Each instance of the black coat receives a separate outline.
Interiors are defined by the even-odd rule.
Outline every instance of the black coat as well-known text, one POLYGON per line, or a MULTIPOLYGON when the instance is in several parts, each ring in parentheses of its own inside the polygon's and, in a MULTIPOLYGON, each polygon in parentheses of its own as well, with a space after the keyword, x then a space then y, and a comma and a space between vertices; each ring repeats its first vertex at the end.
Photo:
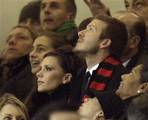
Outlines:
POLYGON ((18 60, 14 63, 9 65, 4 65, 0 67, 2 67, 1 71, 1 78, 2 78, 1 80, 3 84, 1 84, 1 91, 2 95, 4 93, 9 93, 13 94, 18 98, 23 101, 27 97, 29 93, 32 89, 34 87, 33 74, 31 72, 31 67, 29 61, 28 56, 24 56, 26 57, 23 57, 18 60), (9 68, 6 78, 2 72, 6 72, 4 71, 5 67, 8 67, 8 70, 9 68), (5 78, 7 79, 4 79, 5 78))

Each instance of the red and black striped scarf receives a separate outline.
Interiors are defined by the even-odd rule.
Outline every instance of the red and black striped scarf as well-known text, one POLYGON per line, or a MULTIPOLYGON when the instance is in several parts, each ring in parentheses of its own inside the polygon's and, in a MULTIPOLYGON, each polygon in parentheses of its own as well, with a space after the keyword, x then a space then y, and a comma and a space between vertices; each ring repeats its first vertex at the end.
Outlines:
MULTIPOLYGON (((112 76, 114 71, 117 67, 117 66, 121 64, 121 61, 115 57, 114 57, 110 55, 111 56, 109 56, 103 61, 99 64, 98 68, 94 71, 93 72, 90 83, 89 84, 89 88, 87 88, 92 90, 99 91, 103 91, 107 89, 108 85, 108 84, 110 81, 111 79, 112 81, 112 76)), ((86 96, 85 94, 83 100, 86 98, 88 98, 87 94, 86 96)))

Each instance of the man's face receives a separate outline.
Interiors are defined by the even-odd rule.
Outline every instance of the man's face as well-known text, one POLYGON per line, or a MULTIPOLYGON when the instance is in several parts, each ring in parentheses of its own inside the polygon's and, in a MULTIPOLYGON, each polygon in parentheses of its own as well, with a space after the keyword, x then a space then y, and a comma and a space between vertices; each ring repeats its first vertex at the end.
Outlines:
POLYGON ((143 66, 141 65, 137 65, 139 66, 134 67, 130 73, 126 74, 124 74, 121 76, 122 80, 119 87, 116 92, 118 95, 123 96, 129 96, 133 95, 134 92, 137 92, 138 88, 140 84, 141 74, 141 70, 142 72, 143 66))
POLYGON ((30 33, 27 29, 23 28, 18 28, 20 27, 13 29, 9 34, 6 41, 6 45, 4 53, 4 56, 6 60, 13 60, 21 57, 27 55, 30 51, 32 47, 33 41, 33 40, 30 33))
POLYGON ((86 54, 88 53, 92 53, 92 54, 97 52, 99 49, 99 44, 101 40, 99 40, 101 34, 104 29, 105 29, 106 25, 103 21, 97 19, 93 19, 95 20, 91 20, 93 21, 87 25, 86 29, 83 30, 78 33, 79 38, 75 48, 74 47, 74 51, 86 54))
POLYGON ((142 16, 146 23, 147 29, 148 27, 148 13, 147 15, 148 11, 148 0, 123 0, 125 1, 125 5, 127 9, 127 10, 136 12, 138 15, 142 16))
POLYGON ((66 8, 66 0, 42 0, 41 5, 40 17, 41 25, 43 29, 52 30, 59 28, 63 23, 69 20, 70 16, 68 10, 66 8))

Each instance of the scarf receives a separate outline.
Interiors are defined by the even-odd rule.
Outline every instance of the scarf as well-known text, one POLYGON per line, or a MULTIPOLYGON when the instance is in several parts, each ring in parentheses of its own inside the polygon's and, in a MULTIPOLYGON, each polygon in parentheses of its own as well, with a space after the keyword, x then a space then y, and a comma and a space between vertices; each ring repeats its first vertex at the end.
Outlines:
MULTIPOLYGON (((98 67, 94 72, 93 70, 93 74, 91 78, 91 83, 90 81, 88 91, 91 90, 89 91, 94 91, 98 92, 99 91, 103 91, 107 89, 107 87, 112 87, 108 89, 112 89, 115 88, 116 84, 115 86, 116 83, 112 86, 107 85, 109 84, 109 83, 112 79, 113 74, 115 69, 120 65, 121 65, 121 61, 116 58, 117 57, 112 56, 108 56, 105 60, 100 63, 98 67)), ((85 101, 85 99, 89 98, 89 95, 86 93, 83 97, 83 101, 85 101)))
POLYGON ((60 35, 66 36, 67 33, 74 30, 76 27, 76 25, 74 21, 68 21, 66 22, 59 28, 54 32, 61 34, 60 35))

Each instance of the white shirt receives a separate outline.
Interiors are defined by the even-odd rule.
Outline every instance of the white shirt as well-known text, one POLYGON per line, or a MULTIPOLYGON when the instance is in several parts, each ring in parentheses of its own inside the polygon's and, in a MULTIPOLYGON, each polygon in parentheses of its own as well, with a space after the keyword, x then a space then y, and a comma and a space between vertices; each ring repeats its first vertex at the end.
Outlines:
POLYGON ((126 67, 130 61, 132 59, 129 59, 121 64, 125 67, 126 67))
POLYGON ((92 76, 93 71, 97 69, 99 65, 100 64, 97 64, 95 65, 90 69, 87 68, 86 72, 88 72, 89 71, 92 76))

